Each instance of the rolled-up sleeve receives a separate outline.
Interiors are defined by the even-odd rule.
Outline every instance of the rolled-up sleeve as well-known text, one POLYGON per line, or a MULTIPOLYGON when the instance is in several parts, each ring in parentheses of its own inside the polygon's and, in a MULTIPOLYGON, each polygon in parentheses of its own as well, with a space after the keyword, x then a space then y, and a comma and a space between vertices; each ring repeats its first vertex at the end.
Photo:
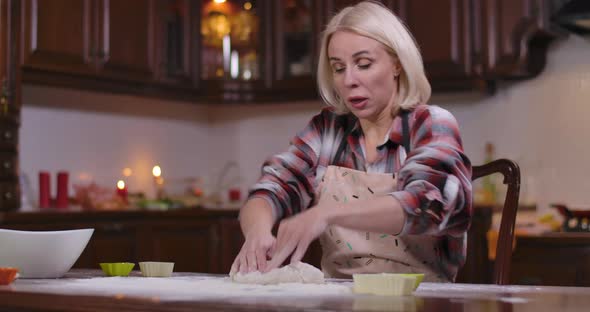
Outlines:
POLYGON ((391 194, 399 201, 406 214, 406 221, 399 235, 412 235, 425 234, 429 235, 459 237, 463 236, 468 229, 472 214, 471 163, 464 153, 456 119, 447 110, 434 106, 430 106, 415 113, 411 133, 411 148, 406 160, 398 172, 398 191, 391 194))
POLYGON ((324 121, 321 113, 312 119, 306 127, 294 137, 287 151, 270 157, 263 165, 260 180, 250 189, 249 198, 258 197, 264 199, 271 205, 275 221, 296 213, 307 208, 313 200, 315 195, 315 170, 322 144, 321 137, 324 121))

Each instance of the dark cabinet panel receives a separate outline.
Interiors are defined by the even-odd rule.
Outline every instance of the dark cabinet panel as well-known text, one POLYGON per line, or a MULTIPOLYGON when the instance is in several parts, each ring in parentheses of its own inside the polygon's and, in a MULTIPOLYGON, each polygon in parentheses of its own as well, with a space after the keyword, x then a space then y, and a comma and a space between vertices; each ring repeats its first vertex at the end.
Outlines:
POLYGON ((92 0, 27 0, 22 2, 24 21, 24 53, 23 66, 31 68, 61 72, 63 71, 77 73, 89 73, 95 70, 94 63, 90 53, 96 49, 93 33, 94 28, 91 21, 92 9, 92 0))
POLYGON ((244 242, 244 238, 241 231, 240 225, 237 219, 229 219, 225 220, 221 220, 219 224, 220 225, 221 241, 221 264, 219 268, 219 273, 223 274, 229 272, 234 261, 236 257, 239 253, 244 242))
POLYGON ((568 232, 570 233, 556 233, 539 236, 516 236, 515 249, 513 253, 511 275, 511 283, 521 285, 541 285, 590 287, 590 236, 586 233, 568 232))
MULTIPOLYGON (((53 1, 27 0, 23 2, 24 14, 24 80, 29 82, 106 91, 162 96, 206 103, 285 101, 318 99, 315 77, 321 32, 335 12, 360 0, 330 0, 322 1, 300 0, 232 0, 223 2, 178 0, 134 0, 122 1, 100 0, 57 0, 53 1)), ((383 4, 398 14, 408 27, 415 38, 423 56, 425 69, 435 92, 456 91, 490 90, 496 80, 507 78, 530 78, 540 73, 544 66, 547 46, 556 35, 549 23, 549 16, 557 9, 556 0, 381 0, 383 4)))
POLYGON ((470 27, 471 21, 469 13, 471 9, 469 0, 441 0, 437 1, 419 0, 399 1, 399 14, 408 26, 410 31, 416 40, 422 55, 429 78, 436 83, 440 79, 467 79, 472 78, 471 41, 471 31, 470 27))
POLYGON ((198 16, 198 8, 195 1, 183 0, 161 0, 155 2, 155 36, 156 40, 155 58, 157 61, 155 69, 158 81, 168 85, 187 87, 197 86, 198 78, 198 62, 191 56, 198 55, 197 44, 199 25, 200 18, 187 18, 190 16, 198 16))
POLYGON ((214 224, 205 222, 192 222, 188 223, 180 222, 175 223, 155 224, 151 229, 152 258, 140 261, 154 261, 175 262, 175 270, 186 272, 217 272, 219 256, 218 254, 219 236, 217 228, 214 224))
POLYGON ((21 19, 20 2, 11 0, 0 1, 0 152, 0 206, 0 211, 17 210, 20 205, 20 191, 18 171, 18 131, 20 123, 21 93, 19 64, 20 46, 21 19))
MULTIPOLYGON (((138 258, 139 250, 139 244, 137 244, 136 227, 132 225, 118 222, 114 222, 110 224, 93 224, 75 225, 74 228, 96 228, 87 246, 77 261, 74 267, 79 268, 90 268, 99 269, 99 263, 110 262, 133 262, 138 258)), ((66 225, 64 228, 68 228, 66 225)))
POLYGON ((549 1, 545 0, 475 0, 475 14, 478 25, 482 29, 481 38, 482 51, 485 75, 491 79, 500 78, 526 78, 538 75, 544 69, 548 44, 559 35, 550 25, 549 20, 551 13, 556 11, 558 7, 549 1))
POLYGON ((32 82, 51 80, 52 76, 36 77, 35 73, 48 71, 58 74, 70 74, 86 76, 98 76, 108 79, 149 81, 153 79, 154 63, 154 1, 131 0, 127 1, 93 0, 58 0, 54 1, 40 0, 27 0, 22 2, 24 14, 24 48, 23 67, 26 72, 33 71, 32 75, 25 74, 25 78, 31 76, 32 82))
MULTIPOLYGON (((0 228, 40 231, 65 230, 88 228, 96 229, 88 244, 74 266, 76 268, 87 268, 98 269, 101 262, 129 262, 154 261, 175 262, 174 271, 216 273, 227 274, 232 262, 243 242, 237 219, 237 212, 227 211, 208 211, 197 209, 184 209, 172 211, 123 211, 39 213, 18 213, 0 214, 0 228)), ((4 184, 0 183, 0 205, 2 202, 4 184)))
POLYGON ((99 46, 97 60, 101 68, 101 74, 118 78, 134 80, 152 80, 154 72, 154 1, 134 0, 119 1, 101 0, 98 4, 98 42, 99 46))
POLYGON ((6 119, 2 119, 2 122, 0 122, 0 150, 5 151, 12 151, 17 152, 18 134, 18 128, 16 124, 6 119))
POLYGON ((315 79, 320 40, 324 17, 322 16, 323 8, 323 1, 299 0, 273 1, 273 28, 274 32, 273 41, 274 62, 271 68, 273 69, 272 88, 296 96, 304 99, 318 97, 315 79))

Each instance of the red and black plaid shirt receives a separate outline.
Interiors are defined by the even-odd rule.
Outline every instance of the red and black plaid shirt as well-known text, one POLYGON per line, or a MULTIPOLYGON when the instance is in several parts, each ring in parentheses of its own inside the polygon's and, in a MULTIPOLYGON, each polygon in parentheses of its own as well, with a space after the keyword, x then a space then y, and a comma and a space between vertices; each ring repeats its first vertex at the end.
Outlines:
POLYGON ((400 235, 431 235, 439 238, 438 250, 441 268, 453 281, 459 268, 464 263, 466 252, 466 235, 472 215, 471 164, 464 154, 458 125, 451 113, 437 106, 419 105, 408 114, 410 138, 410 151, 408 156, 402 144, 402 119, 399 115, 394 118, 389 134, 377 148, 378 156, 376 161, 370 164, 365 161, 364 138, 358 119, 351 114, 338 115, 330 108, 326 108, 313 118, 304 130, 296 135, 287 151, 273 156, 264 163, 261 178, 250 190, 250 197, 262 197, 272 205, 275 221, 309 208, 315 201, 315 190, 328 165, 334 165, 376 173, 393 173, 398 183, 397 190, 390 195, 398 199, 406 214, 406 221, 400 235), (346 145, 339 159, 334 159, 337 150, 344 140, 346 145))

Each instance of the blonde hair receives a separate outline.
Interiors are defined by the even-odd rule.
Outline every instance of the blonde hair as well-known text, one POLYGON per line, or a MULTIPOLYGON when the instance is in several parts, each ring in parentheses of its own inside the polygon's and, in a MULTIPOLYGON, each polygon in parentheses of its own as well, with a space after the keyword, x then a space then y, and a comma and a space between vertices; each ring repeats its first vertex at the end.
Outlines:
POLYGON ((399 76, 398 93, 392 113, 394 115, 398 108, 409 110, 419 104, 428 102, 431 95, 431 87, 425 75, 423 63, 419 50, 412 36, 406 28, 394 14, 380 3, 366 1, 343 9, 331 19, 323 33, 322 37, 320 54, 318 64, 317 81, 320 94, 327 104, 334 107, 338 113, 346 113, 350 111, 339 97, 334 87, 333 72, 328 59, 328 46, 332 35, 338 31, 349 31, 375 40, 384 45, 387 51, 393 58, 398 60, 401 66, 401 71, 399 76))

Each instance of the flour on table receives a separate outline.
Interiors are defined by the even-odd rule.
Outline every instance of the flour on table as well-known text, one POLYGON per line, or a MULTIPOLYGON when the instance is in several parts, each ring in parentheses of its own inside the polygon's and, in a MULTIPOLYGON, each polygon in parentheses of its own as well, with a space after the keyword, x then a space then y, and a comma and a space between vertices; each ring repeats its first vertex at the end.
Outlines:
POLYGON ((297 263, 284 266, 280 268, 277 268, 265 273, 257 271, 244 274, 238 272, 230 276, 233 281, 239 283, 269 285, 287 283, 296 283, 319 284, 325 283, 324 275, 320 270, 313 266, 302 262, 297 262, 297 263))

